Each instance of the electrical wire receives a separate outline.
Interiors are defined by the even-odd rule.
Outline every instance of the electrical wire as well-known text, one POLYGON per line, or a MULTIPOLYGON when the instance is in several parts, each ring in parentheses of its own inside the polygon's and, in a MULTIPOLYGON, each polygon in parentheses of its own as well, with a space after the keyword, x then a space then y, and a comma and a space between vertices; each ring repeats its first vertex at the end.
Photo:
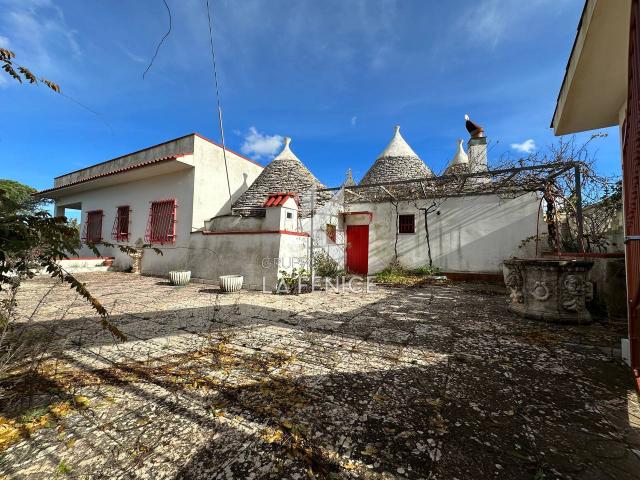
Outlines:
POLYGON ((211 15, 209 0, 206 0, 207 16, 208 20, 210 43, 213 67, 213 71, 215 83, 217 105, 219 126, 221 137, 221 145, 222 145, 225 168, 230 204, 231 204, 232 196, 227 162, 225 141, 223 125, 221 103, 220 98, 218 77, 217 73, 216 60, 213 39, 211 15))
POLYGON ((146 75, 151 68, 157 56, 162 45, 165 40, 170 34, 172 30, 172 17, 171 12, 166 0, 163 0, 165 6, 167 10, 169 18, 169 26, 168 30, 165 34, 161 39, 157 46, 154 54, 149 64, 144 72, 142 76, 144 80, 146 75))

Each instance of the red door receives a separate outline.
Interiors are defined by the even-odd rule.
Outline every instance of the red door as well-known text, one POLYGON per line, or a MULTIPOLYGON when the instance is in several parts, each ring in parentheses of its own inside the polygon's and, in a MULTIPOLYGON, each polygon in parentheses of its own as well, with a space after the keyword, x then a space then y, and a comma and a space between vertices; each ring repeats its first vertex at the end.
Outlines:
POLYGON ((347 270, 352 273, 366 275, 368 272, 368 247, 369 225, 349 225, 347 228, 347 247, 346 251, 347 259, 347 270))

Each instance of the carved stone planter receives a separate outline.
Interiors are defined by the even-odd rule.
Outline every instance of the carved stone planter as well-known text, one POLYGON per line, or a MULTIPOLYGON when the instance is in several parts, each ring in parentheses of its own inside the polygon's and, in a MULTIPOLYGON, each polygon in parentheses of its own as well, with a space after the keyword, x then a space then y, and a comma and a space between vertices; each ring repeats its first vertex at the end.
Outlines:
POLYGON ((191 271, 170 271, 169 276, 170 284, 174 286, 186 286, 190 281, 191 275, 191 271))
POLYGON ((219 277, 220 284, 221 290, 225 292, 230 293, 236 292, 241 290, 243 283, 243 275, 225 275, 219 277))
POLYGON ((594 263, 590 261, 578 260, 531 259, 519 259, 515 258, 504 261, 505 284, 509 288, 511 301, 509 307, 511 311, 523 317, 557 323, 590 323, 592 319, 590 314, 586 308, 586 302, 591 301, 593 297, 593 285, 585 279, 594 263))

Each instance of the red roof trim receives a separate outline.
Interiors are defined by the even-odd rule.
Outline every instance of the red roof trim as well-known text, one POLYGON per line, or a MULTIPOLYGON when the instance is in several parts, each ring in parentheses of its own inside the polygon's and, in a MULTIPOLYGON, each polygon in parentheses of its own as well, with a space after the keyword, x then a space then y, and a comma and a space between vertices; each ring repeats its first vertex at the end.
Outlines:
POLYGON ((36 196, 64 189, 73 186, 94 180, 110 176, 132 170, 153 165, 159 163, 176 159, 187 155, 191 155, 193 153, 187 153, 183 154, 178 154, 160 158, 137 164, 121 168, 110 172, 94 175, 57 187, 40 191, 32 195, 36 196))
POLYGON ((289 198, 293 198, 296 203, 299 207, 300 203, 296 192, 277 192, 268 194, 267 200, 263 203, 263 207, 271 207, 282 206, 289 198))

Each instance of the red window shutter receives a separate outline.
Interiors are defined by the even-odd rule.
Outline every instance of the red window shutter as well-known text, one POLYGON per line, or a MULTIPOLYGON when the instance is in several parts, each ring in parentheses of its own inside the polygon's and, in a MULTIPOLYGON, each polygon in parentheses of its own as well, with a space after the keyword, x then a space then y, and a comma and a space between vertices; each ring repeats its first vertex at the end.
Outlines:
POLYGON ((86 222, 84 226, 82 239, 88 242, 94 243, 98 243, 102 241, 102 224, 103 210, 96 210, 87 212, 87 217, 86 222))
POLYGON ((155 201, 151 204, 147 228, 145 236, 145 240, 149 243, 158 243, 163 244, 175 242, 176 202, 174 198, 169 200, 155 201))
POLYGON ((415 233, 415 215, 411 214, 412 215, 399 215, 399 226, 398 233, 415 233))
POLYGON ((118 241, 128 241, 129 237, 130 210, 129 206, 122 206, 118 207, 112 230, 112 239, 118 241))

